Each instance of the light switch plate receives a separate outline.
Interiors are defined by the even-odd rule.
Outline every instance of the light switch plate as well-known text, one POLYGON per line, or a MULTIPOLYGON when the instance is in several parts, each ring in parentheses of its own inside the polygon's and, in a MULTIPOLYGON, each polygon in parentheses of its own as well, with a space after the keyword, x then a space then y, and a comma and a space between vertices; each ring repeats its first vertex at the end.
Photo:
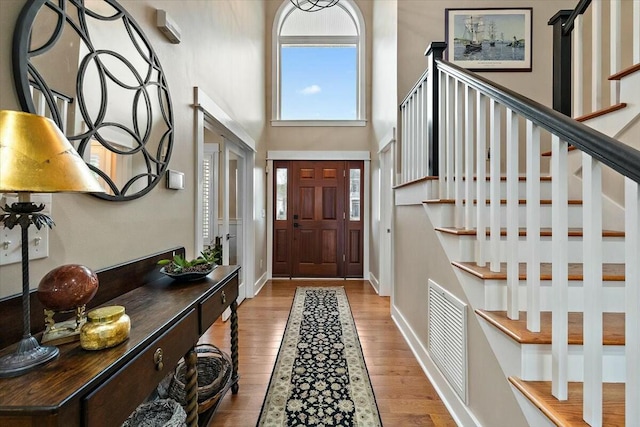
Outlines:
MULTIPOLYGON (((11 230, 1 225, 0 230, 0 265, 4 265, 21 262, 21 226, 16 226, 11 230)), ((36 259, 48 257, 48 245, 49 229, 46 225, 39 230, 33 225, 28 228, 29 259, 36 259)), ((38 205, 43 203, 45 207, 42 213, 51 214, 51 194, 35 194, 31 196, 32 202, 38 205)), ((0 197, 0 205, 11 204, 18 200, 17 195, 6 194, 0 197)))

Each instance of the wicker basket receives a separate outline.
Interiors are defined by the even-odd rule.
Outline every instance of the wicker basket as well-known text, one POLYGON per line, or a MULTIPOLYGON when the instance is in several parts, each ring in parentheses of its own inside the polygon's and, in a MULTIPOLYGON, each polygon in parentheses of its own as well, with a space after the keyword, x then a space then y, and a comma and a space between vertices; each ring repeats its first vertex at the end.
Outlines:
MULTIPOLYGON (((202 413, 212 407, 220 398, 226 389, 232 374, 231 363, 229 356, 214 346, 209 344, 202 344, 195 347, 197 355, 198 395, 198 413, 202 413)), ((163 380, 159 387, 159 394, 174 399, 184 406, 186 406, 185 392, 186 372, 186 363, 182 359, 178 364, 174 373, 163 380)))
POLYGON ((179 403, 172 399, 160 399, 141 404, 127 419, 122 425, 122 427, 186 427, 186 413, 179 403))

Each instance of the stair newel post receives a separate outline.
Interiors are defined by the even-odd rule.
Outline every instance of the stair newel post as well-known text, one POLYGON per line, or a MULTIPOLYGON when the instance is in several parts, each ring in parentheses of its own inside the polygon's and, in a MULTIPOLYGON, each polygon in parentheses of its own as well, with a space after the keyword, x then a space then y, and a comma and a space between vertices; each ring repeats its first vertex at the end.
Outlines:
POLYGON ((602 307, 603 296, 602 283, 602 258, 603 254, 602 239, 602 164, 587 153, 582 153, 583 203, 583 227, 584 231, 583 258, 583 266, 584 309, 583 313, 584 359, 583 418, 592 427, 602 427, 603 416, 602 407, 603 353, 602 338, 603 334, 602 307))
POLYGON ((572 52, 571 33, 564 31, 565 24, 572 12, 571 10, 561 10, 552 17, 547 23, 553 27, 553 109, 571 117, 572 109, 571 101, 572 87, 572 52))
POLYGON ((498 273, 501 269, 500 249, 501 229, 501 222, 500 207, 501 203, 500 184, 500 180, 501 170, 500 166, 501 152, 500 140, 501 134, 501 106, 491 97, 490 102, 490 185, 490 252, 491 256, 490 263, 490 270, 498 273))
POLYGON ((477 232, 476 236, 477 242, 477 265, 484 267, 486 264, 487 258, 486 254, 487 250, 487 241, 486 237, 487 223, 486 192, 486 154, 487 150, 486 141, 486 115, 487 97, 477 90, 476 95, 476 138, 477 142, 476 159, 476 173, 477 177, 476 186, 476 197, 477 201, 476 212, 477 216, 476 223, 477 232))
POLYGON ((518 116, 510 109, 506 109, 506 170, 507 174, 506 179, 506 198, 507 204, 506 208, 507 256, 507 313, 509 318, 515 320, 519 319, 519 303, 518 299, 519 287, 519 268, 518 245, 519 236, 518 225, 518 219, 519 199, 518 190, 519 172, 518 168, 519 162, 519 141, 518 116))
POLYGON ((552 394, 559 400, 568 400, 568 394, 568 180, 567 153, 569 144, 553 134, 552 144, 551 174, 553 178, 552 183, 552 310, 552 394))
POLYGON ((447 46, 446 42, 431 42, 427 48, 425 55, 427 58, 427 67, 430 71, 429 78, 427 82, 427 108, 426 121, 428 140, 430 141, 429 148, 429 159, 428 174, 432 176, 439 176, 439 125, 441 112, 439 108, 440 102, 440 73, 438 69, 437 61, 443 59, 443 53, 447 46))
POLYGON ((528 248, 527 267, 527 329, 532 332, 540 332, 540 253, 541 249, 540 228, 541 219, 540 194, 540 128, 528 119, 526 125, 526 160, 527 164, 526 177, 526 236, 528 248))
POLYGON ((640 358, 640 263, 638 263, 638 257, 640 253, 640 184, 628 178, 625 178, 625 251, 626 255, 625 276, 626 283, 625 290, 626 301, 625 324, 625 347, 626 367, 625 402, 626 400, 625 418, 627 426, 640 425, 640 405, 632 403, 640 401, 640 358))

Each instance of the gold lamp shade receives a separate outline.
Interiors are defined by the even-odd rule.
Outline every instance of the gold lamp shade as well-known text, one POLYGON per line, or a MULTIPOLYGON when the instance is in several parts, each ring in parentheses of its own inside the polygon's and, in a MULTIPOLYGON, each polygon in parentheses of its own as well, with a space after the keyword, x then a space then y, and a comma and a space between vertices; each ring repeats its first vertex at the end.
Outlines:
POLYGON ((104 192, 83 160, 54 122, 42 116, 16 111, 0 110, 0 192, 37 193, 66 192, 104 192))

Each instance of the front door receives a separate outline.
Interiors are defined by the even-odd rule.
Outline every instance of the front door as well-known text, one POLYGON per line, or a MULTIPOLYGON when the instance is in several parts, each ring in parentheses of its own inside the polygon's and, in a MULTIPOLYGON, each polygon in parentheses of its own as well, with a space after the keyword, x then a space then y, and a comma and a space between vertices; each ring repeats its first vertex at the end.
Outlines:
POLYGON ((363 162, 333 161, 279 161, 274 163, 275 195, 273 264, 272 269, 274 276, 339 278, 344 277, 362 277, 363 265, 363 219, 360 213, 360 201, 362 197, 362 188, 360 184, 363 174, 363 162))

